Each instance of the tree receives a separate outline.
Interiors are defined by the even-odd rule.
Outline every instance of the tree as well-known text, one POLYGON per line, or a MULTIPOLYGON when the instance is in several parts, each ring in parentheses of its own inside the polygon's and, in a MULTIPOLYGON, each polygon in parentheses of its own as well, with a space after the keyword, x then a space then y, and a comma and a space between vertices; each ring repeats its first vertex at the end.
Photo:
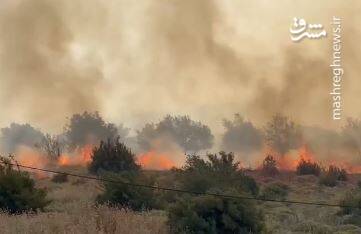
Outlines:
POLYGON ((261 131, 255 128, 251 122, 245 120, 238 114, 236 114, 233 121, 227 120, 226 118, 223 122, 223 125, 226 130, 222 138, 222 142, 224 149, 235 152, 243 151, 245 153, 250 153, 261 148, 262 144, 262 135, 261 131))
POLYGON ((48 134, 46 134, 41 141, 37 146, 47 155, 54 159, 57 159, 62 153, 65 147, 65 142, 62 141, 59 136, 52 135, 48 134))
POLYGON ((210 128, 200 122, 193 121, 187 116, 172 116, 168 115, 162 120, 156 124, 146 124, 142 130, 137 132, 137 140, 140 147, 145 150, 150 150, 153 140, 164 137, 166 138, 170 138, 180 146, 186 151, 190 151, 197 152, 197 151, 210 148, 213 144, 214 137, 211 132, 210 128))
POLYGON ((111 123, 106 123, 103 119, 98 112, 91 113, 85 112, 82 114, 74 114, 70 119, 69 123, 65 127, 65 135, 71 147, 82 146, 90 143, 95 144, 99 143, 101 140, 105 140, 109 138, 113 138, 117 136, 117 129, 115 125, 111 123))
POLYGON ((135 156, 124 144, 119 141, 119 137, 113 139, 109 139, 105 142, 101 140, 99 147, 95 147, 93 150, 92 160, 89 166, 89 171, 94 174, 98 174, 100 170, 105 171, 112 172, 135 171, 139 171, 140 167, 135 160, 135 156))
POLYGON ((11 167, 13 166, 8 163, 10 163, 9 159, 2 157, 0 159, 1 162, 0 167, 0 209, 5 210, 10 213, 18 213, 30 211, 37 211, 38 209, 43 210, 44 207, 49 204, 50 201, 46 198, 46 192, 44 189, 40 189, 36 188, 34 180, 30 178, 29 174, 26 172, 15 170, 11 167))
POLYGON ((286 154, 289 150, 298 148, 301 144, 302 135, 300 130, 298 126, 292 121, 287 117, 278 114, 272 117, 272 121, 268 122, 265 128, 265 138, 266 142, 270 147, 278 152, 282 156, 286 154))
POLYGON ((41 131, 36 129, 30 125, 28 124, 22 124, 12 123, 9 127, 3 128, 1 129, 1 133, 0 142, 1 148, 4 152, 5 153, 14 153, 19 145, 29 146, 30 147, 34 147, 37 143, 41 142, 44 137, 44 135, 41 131))

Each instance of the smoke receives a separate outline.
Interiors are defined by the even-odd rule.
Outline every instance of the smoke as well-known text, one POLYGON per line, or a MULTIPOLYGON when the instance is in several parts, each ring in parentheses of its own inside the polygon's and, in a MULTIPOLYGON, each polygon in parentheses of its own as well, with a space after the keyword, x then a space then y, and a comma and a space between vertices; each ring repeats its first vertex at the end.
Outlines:
POLYGON ((361 81, 357 77, 361 60, 360 48, 357 44, 361 35, 359 27, 361 3, 355 0, 348 4, 336 1, 287 1, 269 2, 261 0, 250 2, 245 0, 224 2, 204 0, 139 1, 121 0, 90 0, 86 2, 78 0, 66 0, 59 2, 48 0, 10 0, 2 2, 0 9, 0 100, 2 111, 0 123, 3 127, 13 122, 26 122, 51 132, 60 132, 68 116, 85 111, 99 110, 106 120, 117 123, 122 122, 137 130, 147 122, 156 121, 167 114, 186 114, 201 120, 210 127, 215 135, 223 133, 221 119, 231 117, 237 110, 257 126, 262 126, 277 112, 291 117, 294 121, 303 125, 319 125, 325 128, 339 128, 342 123, 331 120, 331 71, 329 67, 331 60, 332 38, 330 21, 334 15, 342 18, 342 61, 345 71, 342 89, 343 116, 361 117, 361 112, 357 108, 361 81), (321 40, 305 40, 298 44, 290 42, 289 31, 291 20, 295 16, 304 18, 311 23, 323 23, 329 36, 321 40))
POLYGON ((9 127, 1 128, 0 141, 0 153, 12 154, 16 152, 16 151, 19 146, 34 147, 38 144, 44 139, 44 135, 41 131, 34 128, 28 124, 20 124, 12 123, 9 127))

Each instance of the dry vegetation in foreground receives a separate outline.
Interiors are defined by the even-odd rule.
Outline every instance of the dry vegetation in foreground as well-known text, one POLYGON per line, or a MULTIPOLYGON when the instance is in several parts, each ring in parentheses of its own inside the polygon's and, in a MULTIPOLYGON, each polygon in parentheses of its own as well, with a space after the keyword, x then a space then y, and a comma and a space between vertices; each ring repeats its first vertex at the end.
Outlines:
MULTIPOLYGON (((166 214, 157 211, 145 212, 136 212, 129 210, 112 208, 105 205, 94 206, 95 197, 101 192, 101 188, 100 184, 94 181, 88 181, 77 178, 69 177, 69 181, 61 184, 52 182, 51 177, 43 179, 37 181, 37 186, 48 189, 48 196, 53 202, 46 208, 45 212, 34 214, 9 215, 5 213, 0 213, 0 233, 4 234, 23 233, 32 234, 47 233, 90 233, 137 233, 141 234, 146 233, 168 233, 168 229, 166 225, 166 214)), ((84 169, 77 169, 77 173, 84 173, 84 169)), ((74 171, 75 167, 68 170, 74 171)))
MULTIPOLYGON (((95 206, 94 201, 97 195, 102 192, 102 187, 98 182, 69 177, 67 182, 61 183, 55 183, 51 181, 52 175, 47 178, 37 180, 37 186, 47 189, 49 198, 54 201, 47 206, 45 212, 33 214, 9 215, 5 213, 0 213, 0 233, 8 234, 19 233, 122 233, 170 233, 167 224, 167 217, 164 211, 137 212, 129 210, 112 208, 105 205, 95 206)), ((336 215, 340 208, 309 206, 293 205, 265 202, 267 203, 259 203, 265 214, 266 233, 313 233, 317 234, 330 233, 361 233, 361 227, 345 223, 344 216, 336 215)), ((287 184, 288 188, 287 200, 304 200, 314 202, 324 202, 337 204, 347 192, 357 187, 357 182, 361 177, 353 174, 348 181, 339 183, 336 187, 323 186, 318 183, 318 178, 312 175, 298 176, 294 173, 286 173, 282 172, 278 175, 273 177, 264 176, 261 172, 248 172, 252 177, 256 178, 262 190, 268 186, 277 183, 287 184)), ((64 170, 85 174, 86 168, 60 168, 64 170)))

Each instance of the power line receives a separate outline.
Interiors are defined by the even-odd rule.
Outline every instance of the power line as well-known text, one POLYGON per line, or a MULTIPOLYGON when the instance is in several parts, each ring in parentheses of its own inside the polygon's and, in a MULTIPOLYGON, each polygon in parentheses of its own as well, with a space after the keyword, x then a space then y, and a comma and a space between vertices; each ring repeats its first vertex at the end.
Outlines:
POLYGON ((290 200, 280 200, 270 199, 255 197, 239 196, 223 194, 215 193, 206 193, 179 189, 162 187, 149 185, 132 183, 124 182, 119 180, 115 180, 103 178, 94 177, 90 176, 71 173, 41 168, 34 167, 23 165, 16 163, 4 162, 0 162, 0 163, 23 168, 39 171, 51 173, 56 174, 60 174, 75 177, 91 180, 101 181, 104 182, 122 184, 127 186, 140 187, 157 190, 169 191, 174 192, 191 194, 196 195, 205 195, 226 198, 242 200, 253 200, 267 202, 272 202, 294 204, 303 205, 322 206, 329 207, 352 208, 359 208, 359 207, 334 204, 318 202, 313 202, 290 200))

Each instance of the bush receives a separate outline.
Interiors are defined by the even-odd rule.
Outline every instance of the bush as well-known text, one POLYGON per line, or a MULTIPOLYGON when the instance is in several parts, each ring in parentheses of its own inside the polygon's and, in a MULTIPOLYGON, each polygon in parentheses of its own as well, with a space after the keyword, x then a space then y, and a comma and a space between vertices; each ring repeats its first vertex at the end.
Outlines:
POLYGON ((347 172, 343 169, 331 165, 329 168, 320 179, 320 184, 327 186, 332 187, 336 186, 338 181, 345 181, 348 179, 347 176, 347 172))
POLYGON ((279 172, 278 170, 276 161, 272 155, 266 155, 268 156, 264 159, 262 168, 261 170, 262 174, 266 175, 267 176, 274 176, 278 174, 279 172))
POLYGON ((189 190, 202 193, 214 188, 226 190, 229 188, 233 188, 257 196, 259 189, 254 179, 246 175, 239 167, 239 162, 235 162, 233 153, 220 152, 219 155, 215 154, 209 154, 207 161, 196 155, 188 155, 185 165, 180 169, 176 170, 176 177, 183 189, 189 190))
POLYGON ((259 233, 264 229, 263 220, 264 220, 263 215, 255 206, 252 202, 243 200, 225 199, 219 197, 209 196, 200 196, 189 199, 181 199, 172 205, 170 206, 168 214, 168 223, 171 229, 171 233, 215 233, 259 233))
POLYGON ((55 174, 52 178, 52 180, 51 181, 55 183, 63 183, 68 182, 68 175, 64 174, 55 174))
POLYGON ((261 198, 265 199, 280 200, 284 200, 287 198, 288 194, 289 187, 286 185, 282 183, 277 183, 277 182, 266 186, 263 190, 262 193, 261 198))
POLYGON ((97 202, 102 203, 106 203, 111 205, 118 206, 126 208, 130 208, 134 210, 149 210, 156 207, 156 201, 154 197, 154 190, 149 188, 139 187, 128 185, 126 183, 149 185, 154 185, 154 181, 150 178, 140 173, 128 172, 124 172, 119 174, 112 173, 108 173, 102 176, 106 179, 114 181, 119 181, 119 183, 106 182, 104 185, 105 187, 105 192, 97 197, 97 202))
POLYGON ((93 153, 92 160, 89 166, 89 171, 94 174, 98 174, 101 171, 117 172, 128 171, 137 171, 141 168, 135 161, 135 156, 124 144, 119 142, 119 137, 114 140, 110 140, 109 138, 107 142, 101 141, 100 146, 94 148, 93 153))
POLYGON ((321 168, 316 162, 314 163, 310 162, 312 161, 307 161, 303 159, 302 158, 297 166, 296 171, 298 175, 312 175, 319 176, 321 172, 321 168))
MULTIPOLYGON (((33 211, 42 210, 50 201, 46 199, 46 191, 42 189, 35 188, 35 183, 33 179, 31 179, 28 173, 16 170, 14 170, 10 164, 2 165, 1 163, 0 168, 0 208, 7 211, 12 214, 16 213, 20 213, 29 211, 33 211)), ((10 163, 9 159, 1 158, 0 161, 3 163, 10 163)))

